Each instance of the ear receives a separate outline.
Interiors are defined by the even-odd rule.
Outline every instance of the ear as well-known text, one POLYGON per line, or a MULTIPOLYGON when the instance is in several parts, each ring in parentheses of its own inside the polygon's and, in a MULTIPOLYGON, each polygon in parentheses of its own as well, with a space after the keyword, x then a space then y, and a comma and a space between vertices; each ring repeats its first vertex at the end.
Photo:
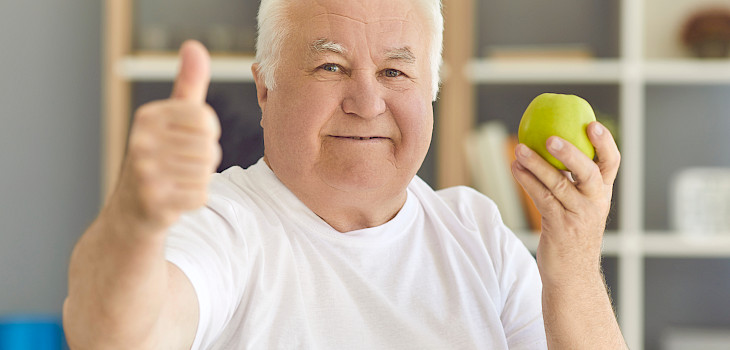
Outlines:
POLYGON ((265 110, 268 94, 268 90, 265 84, 262 74, 259 73, 259 63, 254 63, 251 68, 257 92, 257 97, 259 106, 262 111, 262 115, 265 110))

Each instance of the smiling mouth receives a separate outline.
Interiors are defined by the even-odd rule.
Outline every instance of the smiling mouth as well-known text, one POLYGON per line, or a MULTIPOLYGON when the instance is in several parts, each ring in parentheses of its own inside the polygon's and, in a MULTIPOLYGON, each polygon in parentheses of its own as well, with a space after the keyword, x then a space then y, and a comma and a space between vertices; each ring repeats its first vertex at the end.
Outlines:
POLYGON ((371 137, 367 137, 349 136, 332 136, 336 138, 344 139, 361 140, 361 141, 368 140, 382 139, 386 139, 388 138, 382 137, 377 137, 379 136, 371 137))

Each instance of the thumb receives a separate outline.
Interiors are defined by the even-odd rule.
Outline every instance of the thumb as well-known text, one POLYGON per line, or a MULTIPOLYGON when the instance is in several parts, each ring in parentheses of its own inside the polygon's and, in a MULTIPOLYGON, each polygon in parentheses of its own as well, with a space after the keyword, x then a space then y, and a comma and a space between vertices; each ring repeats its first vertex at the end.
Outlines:
POLYGON ((182 99, 204 103, 206 98, 208 88, 210 81, 210 58, 207 50, 200 42, 193 40, 188 40, 182 44, 179 52, 180 62, 180 68, 176 78, 171 96, 174 99, 182 99))

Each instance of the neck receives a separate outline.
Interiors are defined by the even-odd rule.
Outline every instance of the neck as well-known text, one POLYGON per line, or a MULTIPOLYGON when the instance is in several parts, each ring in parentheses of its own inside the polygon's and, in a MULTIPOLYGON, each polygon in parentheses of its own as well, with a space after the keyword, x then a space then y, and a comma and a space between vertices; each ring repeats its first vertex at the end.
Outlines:
MULTIPOLYGON (((318 216, 338 232, 347 232, 381 225, 393 219, 404 205, 407 197, 406 191, 407 183, 403 186, 395 189, 390 186, 366 190, 343 190, 328 185, 319 180, 317 176, 309 176, 298 174, 295 178, 300 179, 305 178, 309 181, 296 181, 277 175, 280 181, 301 201, 318 216)), ((272 171, 276 172, 265 156, 264 160, 272 171)))
POLYGON ((295 192, 295 195, 302 200, 307 207, 332 227, 339 232, 347 232, 381 225, 393 219, 404 205, 406 198, 406 193, 404 189, 402 195, 393 197, 387 200, 370 198, 363 198, 350 194, 336 195, 323 200, 318 200, 314 197, 305 194, 301 195, 295 192))

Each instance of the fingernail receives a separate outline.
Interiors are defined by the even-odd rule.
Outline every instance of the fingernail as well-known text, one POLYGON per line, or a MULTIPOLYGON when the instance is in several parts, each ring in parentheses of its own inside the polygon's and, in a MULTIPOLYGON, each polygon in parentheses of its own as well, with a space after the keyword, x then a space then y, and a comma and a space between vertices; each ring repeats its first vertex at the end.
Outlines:
POLYGON ((562 149, 563 147, 563 141, 557 138, 553 138, 550 145, 550 148, 556 151, 558 151, 562 149))
POLYGON ((531 150, 526 146, 522 144, 520 144, 519 146, 518 144, 518 149, 519 155, 525 158, 529 157, 531 152, 531 150))
POLYGON ((604 127, 602 125, 598 124, 596 124, 594 128, 593 127, 595 136, 600 136, 602 135, 604 131, 604 127))

